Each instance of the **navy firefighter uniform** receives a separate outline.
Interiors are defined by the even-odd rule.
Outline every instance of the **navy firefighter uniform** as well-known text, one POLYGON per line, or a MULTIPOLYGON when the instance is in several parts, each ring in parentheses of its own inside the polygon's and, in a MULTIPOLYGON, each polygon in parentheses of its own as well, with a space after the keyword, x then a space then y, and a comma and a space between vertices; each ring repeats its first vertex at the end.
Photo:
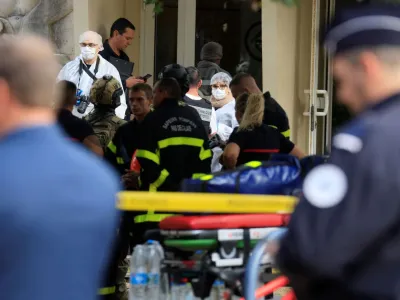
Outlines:
MULTIPOLYGON (((299 202, 291 218, 287 233, 282 240, 277 258, 277 262, 283 273, 289 277, 298 299, 328 300, 332 299, 351 300, 369 299, 374 300, 383 299, 392 300, 400 298, 400 137, 400 94, 395 94, 366 109, 347 125, 343 127, 333 139, 333 147, 330 161, 326 164, 314 168, 305 179, 303 188, 304 196, 299 202)), ((400 46, 400 16, 399 9, 382 10, 367 7, 339 16, 327 36, 327 45, 336 52, 365 47, 384 45, 400 46)))

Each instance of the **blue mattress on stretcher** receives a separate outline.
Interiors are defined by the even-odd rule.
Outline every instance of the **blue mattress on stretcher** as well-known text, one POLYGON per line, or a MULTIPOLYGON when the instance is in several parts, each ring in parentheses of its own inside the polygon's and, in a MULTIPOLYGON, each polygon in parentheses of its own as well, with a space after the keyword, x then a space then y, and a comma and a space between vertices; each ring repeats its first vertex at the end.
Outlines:
POLYGON ((266 162, 251 162, 236 169, 231 171, 227 171, 203 176, 199 179, 188 179, 183 181, 182 186, 182 191, 187 192, 226 193, 253 194, 286 195, 300 195, 304 176, 315 166, 325 162, 326 158, 318 156, 310 156, 305 158, 300 161, 294 156, 277 154, 272 156, 270 160, 266 162))

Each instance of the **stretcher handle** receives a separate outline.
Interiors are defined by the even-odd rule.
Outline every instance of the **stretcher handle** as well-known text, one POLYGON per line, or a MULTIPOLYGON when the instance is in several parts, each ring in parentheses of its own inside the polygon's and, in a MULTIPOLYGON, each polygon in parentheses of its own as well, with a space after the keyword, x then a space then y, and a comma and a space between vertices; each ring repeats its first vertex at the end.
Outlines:
MULTIPOLYGON (((256 290, 255 294, 255 298, 257 299, 271 294, 276 290, 279 288, 286 286, 289 282, 288 278, 284 276, 281 276, 269 282, 256 290)), ((245 300, 245 298, 241 298, 240 300, 245 300)))
POLYGON ((286 229, 279 229, 269 234, 263 239, 257 243, 256 247, 253 249, 252 254, 246 267, 245 279, 245 283, 244 285, 245 291, 244 295, 246 300, 255 300, 255 292, 257 288, 259 270, 259 266, 262 258, 266 252, 266 247, 269 242, 278 240, 286 233, 286 229))

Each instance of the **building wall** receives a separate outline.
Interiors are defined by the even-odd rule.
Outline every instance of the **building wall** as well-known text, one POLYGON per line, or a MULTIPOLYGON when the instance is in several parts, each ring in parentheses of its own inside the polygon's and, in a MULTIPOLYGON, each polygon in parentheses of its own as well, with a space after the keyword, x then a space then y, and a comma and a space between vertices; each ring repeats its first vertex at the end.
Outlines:
POLYGON ((140 55, 140 20, 142 5, 140 0, 88 0, 89 9, 88 28, 99 33, 103 37, 103 41, 109 37, 109 33, 112 23, 120 17, 124 17, 130 20, 136 26, 136 36, 131 46, 126 51, 132 61, 135 62, 134 74, 139 76, 140 63, 139 59, 140 55))
POLYGON ((291 127, 291 139, 306 152, 308 148, 308 119, 302 115, 308 104, 308 100, 303 92, 309 88, 310 66, 311 32, 311 23, 312 1, 308 0, 298 1, 298 7, 288 7, 270 0, 263 0, 262 5, 263 22, 262 24, 263 46, 263 85, 264 91, 269 90, 273 96, 283 107, 286 111, 288 115, 291 127))

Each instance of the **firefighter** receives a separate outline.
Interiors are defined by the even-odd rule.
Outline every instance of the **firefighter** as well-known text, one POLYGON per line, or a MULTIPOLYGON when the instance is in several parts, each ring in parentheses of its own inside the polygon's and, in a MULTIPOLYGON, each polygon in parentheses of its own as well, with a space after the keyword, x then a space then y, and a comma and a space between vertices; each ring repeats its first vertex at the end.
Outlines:
POLYGON ((210 172, 211 152, 208 147, 208 135, 196 110, 181 101, 181 90, 177 81, 172 78, 165 78, 156 83, 154 90, 154 96, 153 100, 155 111, 144 120, 142 136, 137 153, 137 157, 142 168, 141 173, 142 190, 157 191, 178 191, 181 180, 191 177, 200 173, 207 174, 210 172))
POLYGON ((379 7, 366 5, 355 10, 348 10, 338 14, 326 38, 327 49, 334 55, 333 70, 337 85, 338 100, 358 116, 343 127, 333 139, 332 154, 329 163, 314 168, 305 179, 303 189, 304 195, 292 215, 288 230, 281 243, 277 259, 280 269, 290 278, 298 299, 366 299, 375 300, 382 299, 393 300, 399 298, 400 266, 400 180, 400 169, 397 164, 400 159, 400 137, 397 130, 400 126, 400 22, 400 12, 397 6, 379 7))
MULTIPOLYGON (((196 110, 182 102, 182 92, 177 81, 173 78, 163 78, 155 84, 153 101, 154 111, 146 117, 143 124, 140 143, 136 155, 141 167, 140 178, 141 190, 153 192, 160 191, 179 191, 180 183, 183 179, 199 176, 210 173, 211 158, 212 154, 208 147, 208 136, 201 119, 196 110)), ((157 228, 159 222, 172 214, 148 212, 134 216, 136 243, 144 242, 142 234, 147 230, 157 228)))
POLYGON ((121 176, 125 175, 126 171, 130 168, 132 157, 134 153, 137 149, 140 138, 140 131, 142 123, 147 114, 150 113, 153 94, 152 88, 149 85, 141 83, 132 87, 129 92, 129 103, 134 115, 134 119, 119 127, 111 142, 109 143, 105 153, 105 158, 114 166, 121 176))

